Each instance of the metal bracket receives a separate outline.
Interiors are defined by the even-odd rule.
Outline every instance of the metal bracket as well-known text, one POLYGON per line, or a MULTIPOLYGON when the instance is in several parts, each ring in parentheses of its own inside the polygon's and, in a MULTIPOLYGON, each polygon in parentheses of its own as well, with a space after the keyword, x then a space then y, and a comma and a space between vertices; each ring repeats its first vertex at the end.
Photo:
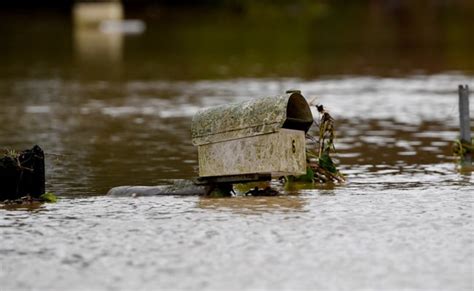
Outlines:
POLYGON ((222 183, 230 184, 235 183, 244 183, 260 181, 270 181, 272 177, 270 173, 254 173, 256 174, 233 175, 222 176, 202 177, 194 178, 193 181, 196 185, 221 184, 222 183))

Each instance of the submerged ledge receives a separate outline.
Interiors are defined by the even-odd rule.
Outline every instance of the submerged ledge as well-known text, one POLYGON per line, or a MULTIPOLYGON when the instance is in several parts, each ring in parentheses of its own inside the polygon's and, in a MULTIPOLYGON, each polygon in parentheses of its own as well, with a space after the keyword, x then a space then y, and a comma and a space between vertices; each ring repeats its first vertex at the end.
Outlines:
POLYGON ((115 187, 109 190, 107 194, 109 196, 121 197, 132 196, 150 196, 167 195, 190 196, 203 196, 209 193, 210 186, 204 185, 198 185, 194 184, 191 180, 186 180, 182 179, 180 180, 174 180, 172 184, 168 185, 146 186, 121 186, 115 187))

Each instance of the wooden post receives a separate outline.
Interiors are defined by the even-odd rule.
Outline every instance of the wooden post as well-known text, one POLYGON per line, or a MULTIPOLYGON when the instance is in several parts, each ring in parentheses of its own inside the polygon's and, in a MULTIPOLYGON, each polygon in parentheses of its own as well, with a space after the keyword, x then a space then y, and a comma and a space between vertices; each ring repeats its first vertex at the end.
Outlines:
POLYGON ((4 154, 0 154, 0 202, 7 200, 15 200, 28 195, 34 198, 38 198, 45 193, 45 172, 44 153, 42 149, 36 145, 31 149, 23 151, 19 153, 13 152, 4 154))
MULTIPOLYGON (((459 103, 460 125, 460 138, 461 144, 467 144, 472 146, 472 142, 470 129, 469 94, 469 88, 467 85, 463 86, 464 85, 459 85, 458 89, 459 97, 459 103)), ((472 166, 472 152, 466 152, 462 159, 462 166, 472 166)))

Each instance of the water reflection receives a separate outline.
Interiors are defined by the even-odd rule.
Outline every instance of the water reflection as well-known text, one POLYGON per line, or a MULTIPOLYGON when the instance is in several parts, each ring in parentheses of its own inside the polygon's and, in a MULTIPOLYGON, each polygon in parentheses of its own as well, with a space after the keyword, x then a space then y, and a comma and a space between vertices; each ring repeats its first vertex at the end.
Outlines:
POLYGON ((79 66, 90 69, 97 66, 103 70, 107 69, 110 70, 117 70, 122 59, 123 39, 123 35, 119 33, 104 33, 97 29, 83 28, 76 28, 74 34, 74 40, 75 52, 79 66))
POLYGON ((123 55, 123 49, 124 37, 122 33, 115 32, 113 33, 106 33, 101 28, 106 21, 119 21, 123 19, 123 8, 121 2, 79 2, 75 4, 73 8, 74 40, 74 53, 77 65, 81 73, 90 76, 98 77, 103 76, 105 70, 108 77, 117 76, 120 72, 123 55))
POLYGON ((299 212, 304 211, 305 205, 305 198, 293 195, 284 195, 286 196, 270 197, 245 197, 223 198, 211 198, 201 197, 197 203, 197 207, 209 210, 228 211, 238 214, 256 214, 280 212, 299 212))
POLYGON ((369 1, 362 5, 358 3, 344 4, 340 3, 322 4, 326 8, 316 7, 317 13, 305 11, 299 14, 290 13, 274 16, 265 13, 245 15, 215 11, 175 10, 162 10, 150 7, 142 13, 130 11, 129 16, 138 18, 147 22, 147 30, 143 35, 123 36, 111 34, 87 33, 72 22, 68 14, 48 14, 47 17, 2 13, 0 52, 5 57, 0 60, 3 69, 0 73, 3 77, 34 75, 43 78, 58 76, 70 78, 99 80, 104 79, 148 80, 153 79, 195 80, 224 78, 287 77, 310 78, 332 75, 385 75, 398 76, 408 74, 451 72, 473 73, 474 64, 470 56, 474 43, 470 37, 474 10, 469 3, 439 5, 431 4, 419 9, 417 4, 390 6, 388 1, 369 1), (123 70, 117 74, 110 74, 110 68, 90 68, 88 74, 76 66, 75 57, 76 53, 92 63, 102 64, 106 60, 122 60, 123 70), (17 37, 19 26, 23 37, 17 37), (30 50, 31 43, 35 43, 35 50, 30 50))

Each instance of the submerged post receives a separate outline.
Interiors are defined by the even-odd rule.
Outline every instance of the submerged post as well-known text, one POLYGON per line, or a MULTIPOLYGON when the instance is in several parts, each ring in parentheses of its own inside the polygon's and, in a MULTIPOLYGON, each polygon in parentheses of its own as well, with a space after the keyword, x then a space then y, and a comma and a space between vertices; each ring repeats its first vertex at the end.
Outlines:
POLYGON ((462 149, 466 149, 461 151, 462 157, 462 166, 472 166, 472 142, 470 129, 469 94, 469 87, 466 85, 459 85, 458 89, 459 97, 459 103, 460 125, 460 140, 462 149))

